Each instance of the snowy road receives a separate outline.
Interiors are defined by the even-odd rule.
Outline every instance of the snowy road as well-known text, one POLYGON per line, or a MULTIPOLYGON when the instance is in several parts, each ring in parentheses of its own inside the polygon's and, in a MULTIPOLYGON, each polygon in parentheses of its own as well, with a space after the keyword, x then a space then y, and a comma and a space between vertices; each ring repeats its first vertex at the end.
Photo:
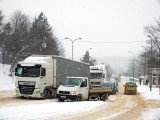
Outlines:
MULTIPOLYGON (((153 116, 149 118, 149 115, 147 118, 143 116, 148 112, 148 116, 150 112, 151 111, 147 111, 150 107, 156 114, 157 110, 159 112, 160 105, 160 101, 158 100, 145 100, 140 94, 134 95, 124 95, 123 92, 123 87, 121 82, 120 85, 120 89, 118 94, 110 96, 108 100, 104 102, 100 101, 94 101, 72 102, 58 102, 57 99, 46 100, 26 99, 19 99, 15 97, 15 93, 14 89, 6 90, 0 90, 0 119, 4 120, 5 119, 9 120, 26 119, 39 119, 58 120, 56 119, 65 120, 74 120, 72 119, 81 120, 91 120, 89 119, 96 120, 129 120, 127 119, 134 120, 140 120, 145 119, 149 120, 154 117, 153 116)), ((159 119, 159 117, 156 119, 156 115, 154 120, 160 120, 159 119)))

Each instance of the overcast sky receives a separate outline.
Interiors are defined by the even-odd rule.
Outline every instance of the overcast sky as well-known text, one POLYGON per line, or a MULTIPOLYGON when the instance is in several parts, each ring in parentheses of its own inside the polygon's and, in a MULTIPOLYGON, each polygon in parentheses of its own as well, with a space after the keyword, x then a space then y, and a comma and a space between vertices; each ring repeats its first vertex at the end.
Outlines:
POLYGON ((7 20, 15 10, 20 10, 25 13, 29 15, 32 19, 36 16, 42 11, 48 19, 49 23, 53 28, 55 35, 62 41, 64 48, 66 52, 66 57, 71 59, 72 51, 71 46, 71 42, 64 39, 66 37, 73 39, 82 38, 81 40, 74 42, 74 58, 79 58, 83 56, 86 50, 92 48, 90 51, 90 55, 96 58, 98 57, 111 56, 127 56, 132 55, 127 52, 130 51, 136 55, 143 50, 142 45, 146 45, 144 41, 149 38, 147 38, 143 27, 151 24, 155 24, 155 19, 158 19, 160 16, 160 0, 0 0, 0 7, 7 20), (135 42, 133 43, 126 43, 128 42, 135 42))

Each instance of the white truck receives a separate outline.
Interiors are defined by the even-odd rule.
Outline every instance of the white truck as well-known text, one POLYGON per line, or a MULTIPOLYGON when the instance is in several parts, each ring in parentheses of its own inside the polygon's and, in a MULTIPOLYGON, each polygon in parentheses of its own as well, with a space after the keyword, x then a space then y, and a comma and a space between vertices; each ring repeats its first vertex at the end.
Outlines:
POLYGON ((70 100, 76 101, 87 100, 100 100, 105 101, 111 93, 112 91, 110 87, 103 86, 99 87, 92 87, 90 86, 90 82, 88 78, 89 77, 67 77, 64 81, 59 87, 57 90, 57 96, 59 101, 70 100))
POLYGON ((103 65, 100 65, 90 66, 90 82, 91 86, 102 86, 104 82, 105 80, 106 82, 107 77, 107 73, 106 66, 102 64, 103 65))
POLYGON ((51 98, 56 97, 57 89, 58 87, 66 77, 70 76, 89 77, 89 65, 85 63, 75 61, 67 59, 62 57, 51 55, 33 55, 18 63, 17 66, 15 76, 16 74, 16 96, 19 97, 25 97, 44 98, 51 98))

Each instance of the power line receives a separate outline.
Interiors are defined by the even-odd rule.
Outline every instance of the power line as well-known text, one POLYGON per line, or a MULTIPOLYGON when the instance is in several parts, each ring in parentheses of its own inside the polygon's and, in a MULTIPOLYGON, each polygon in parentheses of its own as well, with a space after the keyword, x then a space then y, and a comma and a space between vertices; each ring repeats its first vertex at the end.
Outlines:
POLYGON ((136 43, 147 42, 145 41, 132 41, 128 42, 126 41, 114 42, 109 42, 111 41, 106 42, 100 41, 101 42, 91 41, 79 41, 77 42, 82 42, 95 43, 112 43, 110 44, 115 43, 136 43))

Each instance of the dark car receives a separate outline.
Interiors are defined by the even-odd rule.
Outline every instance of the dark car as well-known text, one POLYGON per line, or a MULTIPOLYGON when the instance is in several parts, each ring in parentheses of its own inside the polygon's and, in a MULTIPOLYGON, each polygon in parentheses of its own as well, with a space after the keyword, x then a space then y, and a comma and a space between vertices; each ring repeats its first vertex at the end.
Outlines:
POLYGON ((112 95, 115 94, 116 94, 117 90, 118 92, 116 85, 116 83, 114 82, 107 82, 103 83, 103 86, 106 87, 110 87, 112 90, 112 95))

